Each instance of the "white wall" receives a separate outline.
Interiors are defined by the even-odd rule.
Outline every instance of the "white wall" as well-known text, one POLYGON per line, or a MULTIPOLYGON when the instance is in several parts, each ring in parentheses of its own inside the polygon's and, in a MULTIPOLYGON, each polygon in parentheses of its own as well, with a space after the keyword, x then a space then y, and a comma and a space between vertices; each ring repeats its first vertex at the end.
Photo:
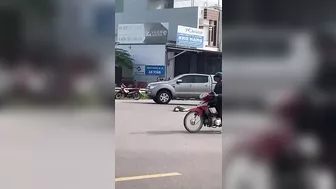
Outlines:
MULTIPOLYGON (((126 50, 131 54, 131 55, 134 60, 134 64, 137 65, 160 65, 165 66, 166 64, 166 46, 164 45, 119 45, 115 47, 126 50)), ((155 81, 157 78, 157 76, 148 76, 134 75, 134 79, 138 81, 144 81, 148 82, 151 81, 155 81)), ((134 73, 130 70, 123 69, 123 77, 131 77, 134 73)))

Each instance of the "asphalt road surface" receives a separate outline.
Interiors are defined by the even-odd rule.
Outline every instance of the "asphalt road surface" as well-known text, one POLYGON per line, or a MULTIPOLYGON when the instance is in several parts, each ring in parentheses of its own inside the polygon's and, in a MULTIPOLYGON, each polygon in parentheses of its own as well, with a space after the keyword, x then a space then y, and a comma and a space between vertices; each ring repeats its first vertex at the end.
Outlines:
POLYGON ((114 177, 114 145, 113 118, 112 114, 109 110, 97 109, 80 109, 74 110, 56 109, 34 109, 28 108, 24 109, 0 109, 0 187, 2 189, 16 189, 20 188, 31 189, 45 188, 46 189, 103 189, 111 188, 114 177))
POLYGON ((171 112, 176 104, 196 105, 198 102, 186 101, 174 101, 169 105, 158 105, 148 101, 121 100, 116 102, 115 121, 111 111, 104 109, 87 109, 83 108, 75 110, 66 109, 0 109, 0 188, 14 189, 19 188, 34 189, 38 188, 59 189, 71 189, 114 188, 114 181, 116 189, 156 189, 160 188, 177 189, 220 189, 222 178, 222 155, 228 147, 234 140, 235 133, 244 132, 257 129, 256 125, 261 125, 264 116, 247 112, 224 112, 224 127, 222 135, 212 129, 204 130, 198 134, 189 134, 184 130, 182 122, 185 113, 171 112), (114 120, 116 128, 115 133, 113 130, 114 120))
POLYGON ((155 104, 151 101, 143 101, 121 100, 116 102, 116 185, 116 189, 156 189, 160 188, 177 189, 222 189, 222 153, 225 153, 225 149, 234 142, 235 133, 240 132, 246 132, 246 128, 252 125, 251 130, 255 130, 257 125, 261 125, 266 123, 263 115, 239 112, 224 112, 225 128, 222 134, 218 132, 222 129, 204 129, 199 133, 195 134, 191 134, 186 131, 183 126, 183 118, 185 113, 172 111, 175 106, 181 104, 191 107, 197 104, 197 101, 173 101, 168 105, 159 105, 155 104))

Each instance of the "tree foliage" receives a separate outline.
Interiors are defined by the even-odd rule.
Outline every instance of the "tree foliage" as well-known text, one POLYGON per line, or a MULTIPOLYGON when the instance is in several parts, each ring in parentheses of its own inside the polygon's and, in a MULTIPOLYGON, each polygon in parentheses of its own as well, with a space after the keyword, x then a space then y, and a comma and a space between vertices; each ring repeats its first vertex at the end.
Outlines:
POLYGON ((129 52, 126 50, 118 48, 116 48, 115 51, 115 58, 116 56, 115 60, 116 66, 124 68, 132 69, 133 68, 133 64, 134 60, 129 52))

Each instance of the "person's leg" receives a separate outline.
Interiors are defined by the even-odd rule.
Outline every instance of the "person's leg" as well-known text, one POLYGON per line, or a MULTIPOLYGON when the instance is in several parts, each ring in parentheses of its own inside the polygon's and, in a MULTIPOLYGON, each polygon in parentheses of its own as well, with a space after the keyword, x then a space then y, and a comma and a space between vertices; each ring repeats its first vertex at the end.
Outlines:
POLYGON ((222 119, 222 99, 220 98, 217 99, 216 108, 218 113, 218 117, 222 119))
MULTIPOLYGON (((222 122, 222 105, 220 101, 220 103, 217 102, 216 106, 217 114, 218 112, 217 118, 220 118, 222 122)), ((220 128, 222 125, 222 124, 221 122, 220 128)), ((221 131, 220 132, 221 134, 221 131)))

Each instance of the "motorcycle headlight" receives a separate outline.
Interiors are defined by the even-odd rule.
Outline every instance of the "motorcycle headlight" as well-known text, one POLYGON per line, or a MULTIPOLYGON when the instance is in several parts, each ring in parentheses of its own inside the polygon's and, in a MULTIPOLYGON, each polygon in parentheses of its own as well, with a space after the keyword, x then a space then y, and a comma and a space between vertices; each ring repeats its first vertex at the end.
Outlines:
POLYGON ((208 95, 207 93, 202 93, 204 94, 200 94, 199 98, 202 99, 208 95))

